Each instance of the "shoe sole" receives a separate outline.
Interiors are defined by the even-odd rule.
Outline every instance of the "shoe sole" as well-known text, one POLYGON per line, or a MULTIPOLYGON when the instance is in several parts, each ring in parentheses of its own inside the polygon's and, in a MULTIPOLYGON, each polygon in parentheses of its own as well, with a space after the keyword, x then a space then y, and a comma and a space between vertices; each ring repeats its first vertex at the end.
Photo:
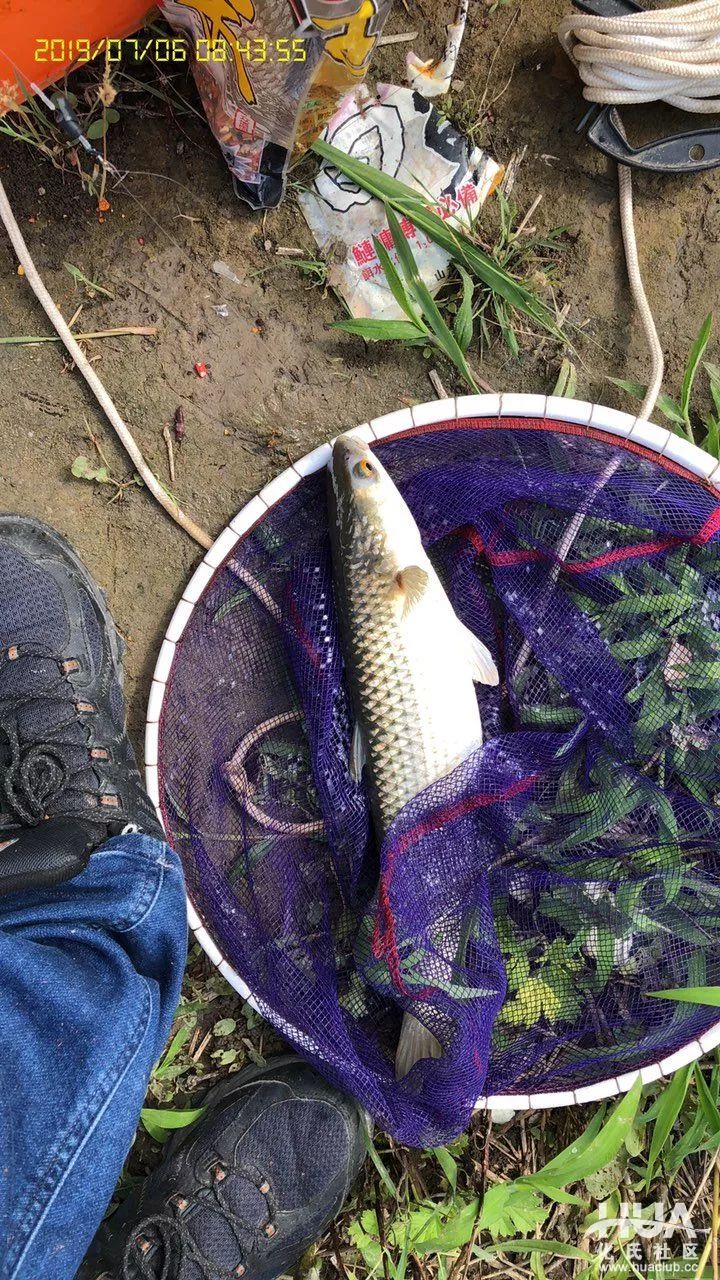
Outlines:
POLYGON ((119 634, 108 605, 106 594, 96 581, 72 546, 52 527, 35 518, 19 515, 0 515, 0 539, 5 533, 11 541, 14 534, 21 533, 20 547, 32 555, 36 550, 38 541, 60 555, 63 560, 68 561, 86 589, 99 613, 102 624, 109 641, 112 661, 121 689, 124 685, 124 673, 122 661, 125 646, 119 634))

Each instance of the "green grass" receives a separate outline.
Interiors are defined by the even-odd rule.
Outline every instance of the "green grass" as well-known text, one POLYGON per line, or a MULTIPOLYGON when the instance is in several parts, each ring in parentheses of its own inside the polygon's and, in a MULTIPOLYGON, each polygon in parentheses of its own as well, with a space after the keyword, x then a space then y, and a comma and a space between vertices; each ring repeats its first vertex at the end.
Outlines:
MULTIPOLYGON (((333 326, 369 342, 394 341, 423 348, 426 355, 441 353, 456 370, 467 389, 478 392, 477 377, 470 364, 472 347, 479 353, 498 331, 514 358, 520 357, 518 295, 509 288, 514 282, 521 291, 522 314, 527 318, 533 295, 529 293, 523 277, 531 276, 547 290, 556 264, 549 255, 562 235, 560 228, 543 239, 533 235, 524 236, 517 228, 517 210, 498 192, 499 224, 496 237, 486 248, 487 262, 494 264, 499 271, 494 284, 491 288, 478 277, 477 264, 473 275, 458 256, 451 276, 435 299, 423 279, 408 238, 404 234, 391 203, 386 203, 386 215, 398 264, 397 268, 380 238, 373 236, 373 244, 389 289, 405 319, 347 319, 333 326)), ((570 388, 577 383, 574 372, 558 394, 575 394, 570 388)), ((543 320, 555 338, 560 336, 548 314, 543 320)))
MULTIPOLYGON (((652 1240, 642 1233, 656 1201, 691 1206, 697 1246, 695 1259, 683 1259, 683 1245, 693 1241, 679 1229, 668 1238, 669 1257, 690 1269, 675 1274, 694 1276, 713 1222, 713 1184, 720 1139, 720 1053, 681 1070, 668 1083, 634 1088, 611 1104, 519 1114, 509 1124, 493 1125, 487 1114, 478 1114, 465 1134, 447 1147, 425 1152, 402 1149, 381 1131, 366 1139, 369 1155, 360 1179, 334 1228, 308 1252, 299 1269, 299 1275, 347 1280, 477 1280, 498 1276, 505 1280, 621 1280, 650 1277, 652 1240), (620 1238, 616 1227, 604 1228, 603 1219, 620 1217, 623 1201, 643 1205, 640 1231, 630 1221, 620 1238)), ((196 946, 190 956, 183 998, 168 1047, 153 1077, 143 1116, 143 1131, 129 1159, 122 1191, 160 1159, 161 1144, 173 1130, 198 1118, 203 1091, 225 1075, 272 1056, 282 1048, 270 1029, 247 1004, 243 1006, 196 946)))
MULTIPOLYGON (((516 204, 507 198, 501 187, 484 211, 483 228, 478 228, 478 235, 485 235, 484 248, 502 271, 519 281, 545 303, 546 298, 552 299, 552 292, 558 278, 558 262, 568 234, 565 227, 559 226, 542 233, 524 223, 524 217, 516 204)), ((518 331, 526 329, 519 321, 510 300, 489 289, 480 295, 477 314, 483 342, 487 344, 498 330, 509 350, 517 358, 520 354, 518 331)))
POLYGON ((261 278, 269 274, 276 275, 290 269, 291 273, 296 270, 307 280, 309 288, 322 287, 324 294, 327 289, 330 264, 326 261, 320 258, 283 257, 271 265, 249 272, 251 278, 261 278))
MULTIPOLYGON (((705 359, 712 335, 714 314, 710 313, 703 322, 688 355, 679 392, 676 398, 664 391, 658 397, 655 414, 665 419, 671 430, 692 443, 696 443, 720 459, 720 366, 705 359), (700 381, 704 380, 706 401, 704 405, 699 405, 700 381)), ((635 400, 643 401, 648 387, 634 381, 612 378, 612 382, 635 400)))
POLYGON ((377 236, 372 239, 393 298, 405 316, 406 320, 352 319, 340 322, 333 326, 371 341, 399 340, 409 345, 419 345, 442 352, 455 367, 467 387, 474 391, 479 390, 465 356, 472 339, 474 282, 463 266, 458 267, 462 279, 463 295, 451 330, 421 275, 416 260, 392 208, 387 205, 386 214, 399 264, 399 272, 395 267, 389 254, 377 236))
MULTIPOLYGON (((31 147, 45 156, 56 167, 76 176, 91 194, 96 195, 100 190, 99 165, 79 145, 71 143, 56 123, 53 114, 47 106, 28 89, 25 101, 0 117, 0 137, 4 136, 14 142, 31 147)), ((89 106, 84 95, 62 90, 73 108, 86 136, 97 145, 105 136, 110 126, 121 118, 116 108, 104 106, 99 95, 104 76, 91 64, 93 68, 89 106)), ((87 68, 82 83, 88 79, 87 68)))

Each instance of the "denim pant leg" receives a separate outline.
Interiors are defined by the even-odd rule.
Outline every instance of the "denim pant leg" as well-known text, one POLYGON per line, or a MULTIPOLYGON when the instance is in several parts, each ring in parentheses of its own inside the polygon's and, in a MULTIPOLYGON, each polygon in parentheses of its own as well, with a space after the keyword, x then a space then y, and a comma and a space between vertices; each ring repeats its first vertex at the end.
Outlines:
POLYGON ((0 898, 0 1280, 72 1280, 104 1213, 134 1135, 151 1070, 166 1041, 179 997, 187 946, 184 888, 179 859, 161 841, 135 833, 113 839, 96 851, 82 875, 54 888, 0 898))

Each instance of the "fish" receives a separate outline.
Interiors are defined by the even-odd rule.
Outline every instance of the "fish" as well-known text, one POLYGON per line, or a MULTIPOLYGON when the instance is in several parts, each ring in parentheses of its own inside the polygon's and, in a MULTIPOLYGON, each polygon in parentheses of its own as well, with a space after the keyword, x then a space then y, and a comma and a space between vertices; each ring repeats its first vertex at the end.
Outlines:
MULTIPOLYGON (((423 546, 420 530, 393 480, 369 446, 357 436, 345 434, 336 439, 328 469, 328 504, 334 592, 343 654, 355 719, 350 761, 352 775, 367 782, 373 824, 380 842, 401 810, 423 790, 446 776, 483 743, 482 724, 474 684, 498 685, 498 671, 489 649, 460 621, 423 546)), ((395 1076, 401 1080, 419 1060, 443 1056, 438 1038, 409 1011, 405 1011, 395 1058, 395 1076)))

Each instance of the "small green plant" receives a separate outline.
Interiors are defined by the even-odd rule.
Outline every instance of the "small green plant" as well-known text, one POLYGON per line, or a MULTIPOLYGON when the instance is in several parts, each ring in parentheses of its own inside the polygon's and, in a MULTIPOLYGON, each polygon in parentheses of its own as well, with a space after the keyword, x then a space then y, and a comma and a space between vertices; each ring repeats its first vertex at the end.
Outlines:
POLYGON ((75 282, 76 286, 82 285, 91 297, 97 294, 101 294, 110 299, 114 299, 115 296, 113 292, 100 284, 98 280, 90 278, 82 272, 80 268, 68 262, 64 262, 64 268, 75 282))
POLYGON ((0 109, 6 114, 0 114, 0 135, 32 147, 57 164, 65 149, 66 140, 46 110, 42 108, 30 91, 26 92, 26 101, 19 103, 16 99, 0 89, 0 109))
POLYGON ((451 331, 421 275, 409 244, 391 207, 386 206, 386 213, 401 272, 396 269, 388 252, 378 237, 374 237, 374 246, 393 297, 407 318, 403 320, 353 319, 342 321, 334 326, 369 341, 399 340, 412 345, 425 345, 444 353, 473 391, 478 389, 465 355, 471 341, 473 330, 472 311, 474 288, 473 281, 463 267, 459 267, 464 294, 451 331))
POLYGON ((328 282, 329 264, 322 259, 287 257, 275 264, 257 270, 250 273, 251 278, 261 277, 270 273, 283 271, 287 268, 295 269, 307 278, 310 287, 321 287, 325 290, 328 282))
MULTIPOLYGON (((55 167, 74 172, 89 192, 96 195, 100 187, 97 161, 89 160, 89 170, 83 167, 87 155, 82 148, 72 143, 58 126, 50 110, 35 96, 29 86, 19 80, 22 102, 0 89, 0 110, 4 109, 5 114, 0 114, 0 135, 32 147, 48 158, 55 167)), ((109 79, 106 67, 104 76, 99 76, 96 64, 90 64, 85 73, 85 79, 92 79, 91 106, 82 109, 80 95, 65 90, 64 95, 77 117, 85 136, 92 141, 103 139, 109 126, 121 118, 116 108, 105 104, 102 99, 103 90, 109 79)))
POLYGON ((143 1126, 148 1134, 156 1141, 162 1144, 166 1142, 173 1132, 192 1124, 201 1118, 204 1113, 204 1107, 181 1110, 154 1108, 142 1108, 140 1117, 143 1126))
POLYGON ((575 365, 569 358, 565 357, 562 362, 555 385, 551 394, 555 396, 566 398, 574 398, 577 393, 577 369, 575 365))
POLYGON ((397 1280, 405 1280, 409 1258, 418 1259, 440 1277, 447 1277, 466 1255, 466 1262, 489 1261, 500 1254, 562 1256, 590 1264, 592 1254, 565 1241, 542 1238, 539 1231, 548 1220, 555 1205, 584 1207, 584 1200, 566 1189, 593 1176, 617 1160, 633 1127, 640 1102, 641 1088, 639 1079, 608 1116, 604 1107, 598 1109, 583 1133, 537 1171, 511 1179, 498 1178, 481 1195, 471 1187, 461 1189, 461 1157, 468 1140, 462 1137, 450 1147, 437 1149, 432 1153, 446 1178, 435 1196, 409 1197, 404 1204, 390 1174, 376 1151, 373 1159, 394 1210, 388 1222, 380 1196, 374 1209, 363 1210, 350 1226, 350 1237, 369 1275, 383 1274, 397 1280))
POLYGON ((344 321, 338 327, 371 341, 398 341, 442 352, 458 371, 466 385, 475 392, 478 385, 466 359, 478 321, 482 342, 488 342, 495 327, 515 357, 519 356, 518 323, 522 317, 559 339, 562 333, 554 312, 525 281, 531 273, 537 286, 546 289, 552 279, 553 260, 563 229, 557 229, 544 238, 526 233, 527 218, 517 221, 517 210, 498 192, 499 225, 495 241, 483 246, 474 228, 468 232, 443 220, 414 189, 366 165, 362 165, 322 141, 314 149, 384 202, 398 267, 378 237, 374 237, 375 250, 391 292, 406 320, 361 319, 344 321), (449 253, 456 271, 437 302, 424 282, 406 236, 401 231, 396 214, 400 213, 449 253))
POLYGON ((114 502, 122 499, 128 489, 135 487, 142 487, 143 483, 139 475, 133 475, 129 480, 120 480, 113 477, 110 473, 108 467, 104 461, 100 466, 94 463, 84 455, 80 455, 74 459, 71 469, 71 473, 75 478, 89 482, 112 487, 115 491, 110 501, 114 502))
MULTIPOLYGON (((183 1086, 183 1080, 192 1070, 194 1065, 187 1051, 189 1042, 196 1028, 200 1002, 192 1002, 183 997, 175 1021, 176 1029, 164 1054, 154 1070, 150 1085, 150 1095, 154 1102, 172 1101, 176 1091, 183 1086)), ((191 1124, 203 1114, 204 1107, 179 1109, 162 1106, 145 1106, 141 1112, 141 1122, 147 1133, 157 1142, 164 1143, 173 1131, 191 1124)))
POLYGON ((452 92, 437 100, 438 108, 443 119, 449 121, 458 132, 466 137, 471 146, 475 147, 481 144, 484 124, 483 99, 477 94, 465 90, 459 95, 452 92))
POLYGON ((116 108, 108 106, 104 106, 101 116, 89 123, 85 131, 86 138, 90 141, 98 141, 105 138, 109 127, 120 121, 120 113, 116 108))
MULTIPOLYGON (((375 1204, 362 1194, 348 1226, 352 1251, 344 1255, 349 1273, 364 1280, 381 1276, 396 1280, 419 1274, 443 1280, 462 1274, 492 1275, 503 1257, 513 1275, 546 1280, 545 1261, 557 1276, 594 1280, 609 1274, 624 1278, 647 1273, 623 1267, 623 1259, 637 1257, 638 1242, 658 1234, 652 1228, 656 1202, 671 1204, 670 1193, 677 1183, 683 1201, 709 1180, 720 1148, 720 1067, 717 1060, 704 1070, 699 1065, 683 1067, 666 1083, 642 1088, 639 1078, 610 1111, 605 1103, 596 1109, 582 1131, 549 1160, 534 1160, 532 1170, 513 1177, 503 1171, 521 1128, 508 1125, 495 1137, 494 1125, 486 1129, 484 1167, 479 1171, 473 1158, 475 1133, 421 1156, 410 1168, 401 1148, 380 1152, 381 1137, 365 1138, 374 1167, 375 1204), (488 1157, 490 1150, 499 1153, 493 1173, 488 1157), (630 1202, 633 1216, 622 1216, 630 1202)), ((667 1274, 701 1275, 719 1228, 715 1215, 702 1251, 704 1204, 697 1211, 692 1203, 694 1230, 701 1243, 695 1253, 684 1254, 682 1233, 673 1236, 671 1259, 693 1258, 692 1264, 667 1274)), ((559 1113, 549 1112, 546 1125, 530 1114, 521 1124, 524 1140, 560 1134, 559 1113)), ((565 1113, 566 1118, 576 1124, 582 1112, 565 1113)))
MULTIPOLYGON (((501 187, 497 192, 493 208, 497 209, 497 225, 493 237, 485 242, 484 247, 489 256, 505 274, 532 289, 536 296, 549 290, 555 281, 557 255, 566 232, 564 227, 557 227, 542 235, 527 226, 536 204, 522 218, 517 206, 509 200, 501 187)), ((479 293, 477 315, 483 342, 490 342, 493 327, 499 330, 506 345, 515 357, 519 357, 518 325, 514 307, 503 295, 491 290, 484 290, 479 293)))
MULTIPOLYGON (((715 457, 720 458, 720 365, 703 360, 712 336, 713 315, 711 312, 705 319, 691 348, 686 365, 679 397, 676 399, 664 392, 657 398, 656 409, 667 421, 672 431, 691 442, 699 444, 715 457), (694 406, 693 399, 697 377, 702 367, 708 378, 708 386, 713 408, 708 412, 702 412, 694 406)), ((637 400, 643 401, 648 388, 642 384, 622 379, 612 378, 614 384, 637 400)))

